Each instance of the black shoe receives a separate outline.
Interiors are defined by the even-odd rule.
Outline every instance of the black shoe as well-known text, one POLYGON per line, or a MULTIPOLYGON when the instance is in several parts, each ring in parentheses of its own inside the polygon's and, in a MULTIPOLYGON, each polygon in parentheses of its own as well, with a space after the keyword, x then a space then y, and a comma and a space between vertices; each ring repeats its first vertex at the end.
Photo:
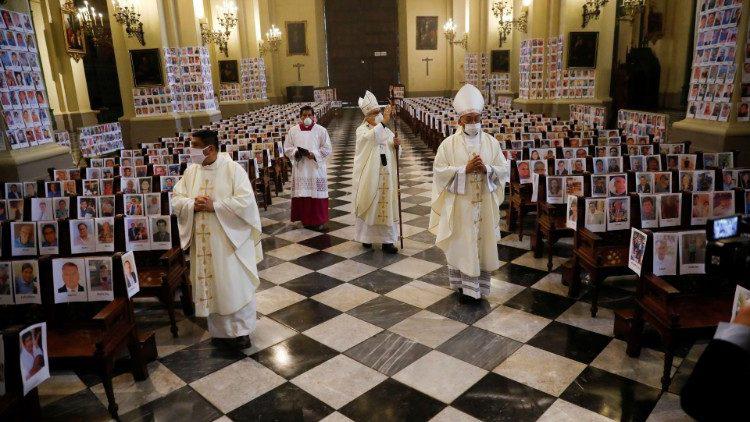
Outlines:
POLYGON ((230 344, 231 339, 223 338, 211 338, 211 344, 217 348, 226 349, 231 347, 230 344))
POLYGON ((244 349, 248 348, 252 346, 249 336, 245 335, 246 336, 241 336, 233 339, 233 347, 237 349, 244 349))
POLYGON ((382 246, 382 250, 386 253, 391 254, 395 254, 399 251, 398 250, 393 244, 387 243, 389 244, 383 244, 382 246))
POLYGON ((371 249, 372 248, 372 244, 368 243, 363 243, 362 246, 367 249, 371 249))

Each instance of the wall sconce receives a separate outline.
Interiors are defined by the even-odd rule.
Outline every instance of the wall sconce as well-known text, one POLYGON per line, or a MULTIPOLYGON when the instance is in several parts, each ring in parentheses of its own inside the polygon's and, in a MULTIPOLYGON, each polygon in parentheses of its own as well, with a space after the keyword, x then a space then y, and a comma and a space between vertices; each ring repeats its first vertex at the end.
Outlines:
POLYGON ((621 20, 633 20, 637 14, 641 13, 645 6, 645 0, 623 0, 620 6, 618 13, 621 20))
POLYGON ((114 16, 116 21, 120 24, 125 26, 125 30, 128 37, 135 37, 143 47, 145 45, 144 32, 142 23, 140 20, 140 14, 136 11, 135 0, 114 0, 114 16))
POLYGON ((220 52, 224 53, 228 58, 228 40, 232 29, 236 26, 238 21, 237 16, 237 9, 235 5, 225 0, 223 5, 219 8, 219 16, 217 20, 220 31, 213 31, 207 22, 200 22, 201 37, 203 45, 210 43, 217 45, 220 52))
POLYGON ((582 12, 583 22, 582 27, 586 27, 590 22, 599 18, 601 12, 601 8, 607 4, 610 0, 586 0, 586 2, 583 6, 583 14, 582 12))
POLYGON ((496 0, 493 4, 492 9, 493 13, 498 20, 499 46, 501 47, 513 29, 526 33, 528 29, 528 17, 529 13, 528 6, 528 2, 524 2, 525 9, 518 19, 513 19, 513 8, 509 0, 496 0))
POLYGON ((282 34, 279 28, 274 25, 272 25, 270 29, 265 34, 267 40, 259 42, 259 53, 261 56, 268 52, 274 53, 278 51, 279 45, 281 41, 282 34))
POLYGON ((462 38, 457 41, 454 41, 456 34, 457 26, 451 17, 446 22, 443 27, 445 37, 448 42, 452 45, 459 45, 465 49, 467 49, 468 45, 468 35, 469 34, 465 33, 462 38))
POLYGON ((88 1, 84 1, 84 7, 79 8, 76 12, 76 17, 84 33, 90 36, 94 46, 98 46, 109 43, 109 38, 106 30, 103 24, 103 13, 97 13, 94 7, 89 5, 88 1))

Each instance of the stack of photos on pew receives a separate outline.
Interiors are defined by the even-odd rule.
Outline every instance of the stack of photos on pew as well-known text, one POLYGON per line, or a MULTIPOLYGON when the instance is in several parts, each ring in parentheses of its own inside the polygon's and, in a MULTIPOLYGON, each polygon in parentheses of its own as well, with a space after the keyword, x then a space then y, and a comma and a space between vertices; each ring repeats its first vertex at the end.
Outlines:
MULTIPOLYGON (((705 229, 699 230, 669 231, 654 232, 651 234, 653 243, 652 254, 653 261, 652 273, 657 276, 669 276, 693 274, 705 274, 705 263, 707 242, 705 229)), ((628 256, 628 265, 637 275, 642 275, 642 267, 645 255, 648 236, 644 231, 632 228, 628 256)))
POLYGON ((118 122, 114 122, 80 128, 79 143, 79 147, 83 157, 89 158, 98 156, 124 149, 123 148, 123 141, 121 127, 118 122))
POLYGON ((164 55, 166 66, 167 86, 171 87, 174 98, 175 112, 213 111, 219 109, 214 94, 208 49, 204 46, 190 46, 186 47, 164 48, 164 55))
POLYGON ((267 89, 265 70, 265 64, 263 58, 245 58, 240 61, 240 83, 222 83, 220 86, 220 97, 221 101, 242 101, 263 100, 267 99, 267 89))
POLYGON ((133 97, 135 113, 138 116, 154 115, 169 114, 175 112, 175 99, 170 86, 155 86, 153 87, 145 87, 133 88, 133 97))
MULTIPOLYGON (((320 88, 316 88, 313 93, 315 102, 331 102, 337 100, 337 92, 335 88, 329 87, 322 87, 320 88)), ((400 93, 402 94, 400 98, 403 98, 403 91, 400 93)))
POLYGON ((0 106, 5 124, 3 129, 11 149, 17 149, 54 142, 48 99, 41 69, 34 29, 30 15, 0 8, 0 60, 2 75, 0 75, 0 106))
POLYGON ((540 99, 544 98, 544 63, 545 43, 544 39, 538 38, 523 40, 521 46, 519 72, 519 98, 524 99, 540 99))
POLYGON ((651 136, 655 142, 662 142, 666 141, 667 130, 668 126, 668 116, 665 114, 653 113, 641 111, 620 109, 618 112, 618 119, 617 121, 618 127, 625 135, 647 136, 651 136))
POLYGON ((570 104, 570 120, 592 127, 604 127, 606 124, 606 107, 578 104, 570 104))
MULTIPOLYGON (((743 2, 742 0, 699 0, 697 4, 696 23, 697 35, 692 64, 687 117, 701 120, 728 121, 733 108, 732 99, 736 66, 736 57, 738 30, 743 2)), ((743 79, 742 92, 743 101, 750 98, 750 85, 746 85, 743 79)), ((738 119, 747 120, 747 107, 738 111, 738 119)))

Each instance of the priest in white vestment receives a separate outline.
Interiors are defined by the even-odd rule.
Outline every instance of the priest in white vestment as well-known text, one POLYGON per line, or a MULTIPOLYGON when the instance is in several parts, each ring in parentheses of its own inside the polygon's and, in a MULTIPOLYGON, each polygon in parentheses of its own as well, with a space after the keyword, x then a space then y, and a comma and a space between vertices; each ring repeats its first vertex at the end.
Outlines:
POLYGON ((303 106, 300 110, 300 123, 289 130, 284 142, 284 153, 292 163, 292 182, 291 221, 301 221, 304 227, 322 230, 329 217, 329 212, 326 159, 332 152, 330 137, 326 129, 316 123, 314 109, 310 106, 303 106))
POLYGON ((382 112, 374 95, 367 90, 364 98, 360 98, 358 104, 365 116, 363 123, 356 129, 356 142, 353 172, 355 231, 355 241, 360 242, 367 248, 371 248, 373 243, 380 243, 385 253, 398 253, 394 245, 398 238, 398 191, 396 154, 400 141, 386 125, 389 121, 393 109, 389 106, 382 112))
POLYGON ((497 245, 499 237, 500 206, 504 197, 504 186, 509 177, 509 168, 498 141, 481 130, 481 114, 485 105, 481 92, 472 85, 466 84, 459 90, 452 105, 460 117, 456 133, 446 138, 439 147, 434 161, 432 202, 429 229, 436 237, 436 245, 444 251, 449 268, 449 284, 452 289, 461 290, 463 294, 478 299, 490 293, 490 273, 500 267, 497 245))
POLYGON ((225 153, 219 153, 217 132, 209 130, 200 130, 193 134, 191 145, 191 158, 199 164, 190 164, 173 190, 172 207, 178 219, 181 244, 184 249, 190 248, 190 273, 197 316, 208 318, 208 331, 215 342, 238 348, 250 347, 249 335, 256 327, 256 308, 255 291, 259 283, 256 264, 262 259, 260 218, 253 191, 246 171, 225 153))

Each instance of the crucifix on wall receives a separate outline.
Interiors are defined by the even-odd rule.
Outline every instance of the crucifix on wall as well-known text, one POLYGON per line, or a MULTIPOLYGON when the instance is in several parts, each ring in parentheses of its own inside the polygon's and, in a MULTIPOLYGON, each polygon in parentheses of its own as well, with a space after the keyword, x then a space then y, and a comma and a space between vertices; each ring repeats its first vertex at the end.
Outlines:
POLYGON ((305 66, 304 64, 300 63, 296 63, 292 66, 295 67, 297 70, 298 78, 298 82, 301 81, 301 68, 305 66))
POLYGON ((426 63, 426 76, 429 76, 429 62, 433 61, 435 59, 427 58, 423 58, 422 61, 426 63))

